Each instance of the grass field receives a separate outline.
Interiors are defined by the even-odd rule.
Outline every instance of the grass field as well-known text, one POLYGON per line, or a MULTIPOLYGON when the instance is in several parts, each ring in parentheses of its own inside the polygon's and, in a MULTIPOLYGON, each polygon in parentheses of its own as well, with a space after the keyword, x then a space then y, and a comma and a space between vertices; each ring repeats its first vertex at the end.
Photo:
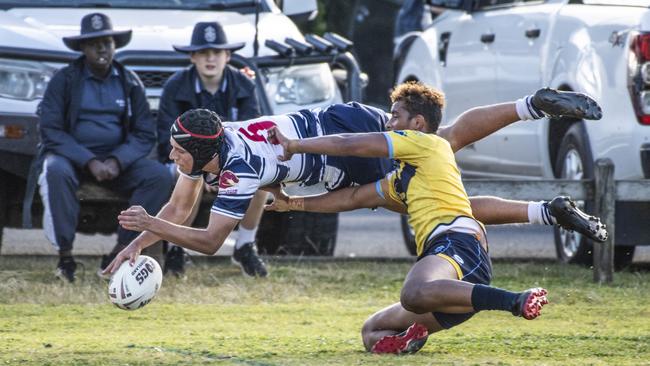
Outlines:
POLYGON ((637 365, 650 363, 650 275, 647 271, 619 273, 613 286, 601 286, 591 283, 591 270, 548 263, 539 264, 495 262, 495 286, 518 290, 540 285, 549 289, 551 304, 545 307, 543 316, 531 322, 500 312, 483 312, 461 326, 433 335, 420 353, 406 356, 372 355, 364 352, 360 339, 360 328, 366 318, 375 311, 398 300, 399 289, 410 262, 303 262, 281 261, 271 262, 272 276, 264 280, 245 279, 237 268, 226 262, 201 262, 190 268, 186 280, 165 278, 161 291, 153 302, 140 310, 129 312, 117 309, 108 302, 105 283, 94 276, 95 260, 86 259, 86 272, 76 285, 64 285, 52 279, 55 258, 26 259, 0 256, 0 364, 33 365, 165 365, 209 364, 230 365, 389 365, 462 364, 637 365))

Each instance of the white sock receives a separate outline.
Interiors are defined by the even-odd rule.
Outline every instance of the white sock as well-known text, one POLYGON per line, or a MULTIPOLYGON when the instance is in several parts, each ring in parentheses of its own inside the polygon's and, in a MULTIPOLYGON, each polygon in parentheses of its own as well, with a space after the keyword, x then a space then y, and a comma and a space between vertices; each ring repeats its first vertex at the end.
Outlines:
POLYGON ((532 104, 532 96, 529 95, 516 101, 516 110, 519 117, 521 121, 527 120, 531 120, 543 118, 545 116, 543 112, 532 104))
POLYGON ((548 225, 554 225, 556 222, 555 218, 551 215, 548 209, 548 203, 544 201, 534 202, 530 201, 528 205, 528 217, 529 223, 533 224, 548 225))
POLYGON ((240 249, 244 244, 249 243, 255 241, 256 231, 257 233, 257 226, 253 229, 249 230, 244 228, 240 226, 238 230, 238 236, 235 244, 235 248, 240 249))

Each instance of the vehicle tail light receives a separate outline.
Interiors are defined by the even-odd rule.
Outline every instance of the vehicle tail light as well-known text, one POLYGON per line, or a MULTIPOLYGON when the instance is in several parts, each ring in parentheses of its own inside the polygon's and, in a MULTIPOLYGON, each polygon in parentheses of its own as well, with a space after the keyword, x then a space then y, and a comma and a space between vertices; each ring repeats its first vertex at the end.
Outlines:
POLYGON ((628 82, 628 87, 637 118, 640 124, 650 125, 650 33, 645 32, 633 34, 631 39, 630 46, 628 82))

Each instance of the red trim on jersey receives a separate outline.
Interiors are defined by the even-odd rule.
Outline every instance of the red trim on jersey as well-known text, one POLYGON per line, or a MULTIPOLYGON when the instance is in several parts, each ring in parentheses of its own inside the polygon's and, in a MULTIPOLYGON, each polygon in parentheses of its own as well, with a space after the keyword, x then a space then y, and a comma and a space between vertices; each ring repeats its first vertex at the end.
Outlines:
POLYGON ((196 138, 211 139, 215 139, 221 135, 223 131, 223 127, 220 131, 214 135, 204 135, 193 133, 185 128, 182 124, 180 118, 181 117, 177 118, 176 122, 182 131, 191 136, 196 138))

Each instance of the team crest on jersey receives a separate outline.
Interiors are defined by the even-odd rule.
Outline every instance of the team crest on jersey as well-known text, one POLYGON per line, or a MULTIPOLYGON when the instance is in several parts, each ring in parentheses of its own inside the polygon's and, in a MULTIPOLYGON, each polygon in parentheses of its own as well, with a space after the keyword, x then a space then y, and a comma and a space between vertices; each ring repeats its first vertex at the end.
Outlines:
POLYGON ((232 171, 228 170, 221 172, 219 180, 219 188, 222 189, 227 189, 234 186, 238 183, 239 183, 239 178, 232 171))

